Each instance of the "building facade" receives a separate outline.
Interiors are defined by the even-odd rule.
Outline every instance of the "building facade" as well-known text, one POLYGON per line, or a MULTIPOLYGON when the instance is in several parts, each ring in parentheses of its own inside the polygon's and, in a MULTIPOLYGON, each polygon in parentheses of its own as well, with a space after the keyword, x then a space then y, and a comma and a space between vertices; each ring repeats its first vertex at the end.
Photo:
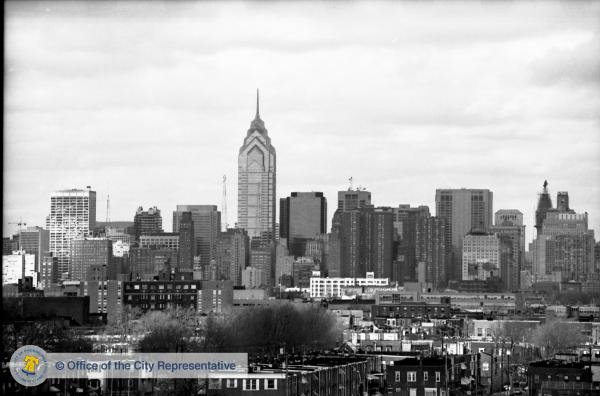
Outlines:
POLYGON ((260 117, 258 91, 257 94, 256 116, 252 122, 242 145, 239 150, 238 161, 238 227, 245 229, 250 238, 260 236, 262 232, 270 232, 273 239, 275 234, 276 212, 276 152, 263 122, 260 117))
POLYGON ((463 259, 462 272, 462 280, 486 280, 500 277, 500 239, 495 234, 481 233, 469 233, 464 237, 463 242, 462 261, 463 259))
POLYGON ((81 238, 72 241, 70 249, 69 276, 70 280, 87 281, 102 281, 106 280, 107 271, 113 257, 112 252, 112 241, 105 238, 81 238))
POLYGON ((96 192, 89 188, 85 190, 72 189, 56 191, 51 194, 51 206, 46 226, 50 234, 49 245, 49 249, 58 260, 58 270, 61 275, 69 271, 69 259, 71 240, 88 236, 95 226, 96 220, 96 192))
POLYGON ((500 239, 503 246, 503 253, 508 256, 502 258, 501 273, 502 280, 507 290, 518 290, 521 284, 520 277, 520 273, 525 267, 525 225, 523 225, 523 214, 519 210, 513 209, 504 209, 495 212, 495 224, 490 228, 490 232, 496 234, 500 239))
POLYGON ((493 195, 491 191, 487 189, 437 189, 435 198, 436 206, 436 216, 447 220, 449 232, 447 245, 452 246, 451 259, 451 265, 448 272, 448 278, 457 280, 462 278, 462 259, 461 254, 463 237, 472 231, 487 232, 492 224, 493 214, 493 195))
POLYGON ((372 272, 367 273, 365 278, 347 278, 321 277, 320 272, 315 271, 310 278, 310 282, 309 286, 311 298, 330 298, 341 297, 344 295, 343 290, 345 287, 364 286, 388 286, 389 282, 388 278, 376 278, 374 273, 372 272))
POLYGON ((176 209, 173 213, 173 232, 179 232, 183 213, 190 211, 194 228, 194 237, 196 241, 195 254, 200 257, 200 263, 202 267, 207 267, 211 260, 217 259, 217 249, 218 239, 221 228, 221 212, 218 211, 216 205, 177 205, 176 209))
POLYGON ((139 206, 134 216, 134 236, 136 241, 139 241, 141 235, 145 235, 158 234, 163 232, 162 223, 162 219, 160 210, 156 206, 150 208, 146 211, 144 211, 142 206, 139 206))

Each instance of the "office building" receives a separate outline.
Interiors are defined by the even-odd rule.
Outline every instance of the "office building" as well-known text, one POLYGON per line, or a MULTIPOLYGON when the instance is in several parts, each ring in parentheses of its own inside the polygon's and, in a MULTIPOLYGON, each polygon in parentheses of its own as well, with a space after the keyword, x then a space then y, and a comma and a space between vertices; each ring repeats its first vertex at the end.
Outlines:
POLYGON ((543 191, 538 200, 538 209, 536 213, 536 220, 537 238, 532 242, 533 254, 533 280, 538 282, 550 279, 554 281, 585 281, 592 278, 597 272, 594 255, 595 236, 593 230, 588 229, 588 213, 576 213, 569 205, 569 197, 567 192, 563 191, 557 194, 557 207, 553 209, 545 181, 543 191))
POLYGON ((151 280, 158 276, 161 271, 169 271, 177 265, 178 261, 178 252, 173 250, 160 249, 142 248, 137 247, 130 250, 130 266, 131 276, 133 280, 151 280))
POLYGON ((394 259, 394 267, 391 276, 391 281, 409 282, 413 282, 417 279, 416 272, 417 267, 416 252, 416 247, 417 225, 419 219, 430 216, 429 209, 427 206, 420 206, 412 209, 409 205, 400 205, 396 208, 392 208, 395 252, 394 259))
POLYGON ((251 248, 250 253, 249 262, 252 267, 257 269, 261 271, 262 280, 261 283, 264 287, 268 287, 272 285, 272 262, 273 256, 272 247, 268 246, 263 247, 251 248))
POLYGON ((50 252, 46 252, 42 254, 42 262, 40 267, 39 274, 38 288, 43 290, 51 287, 51 285, 58 283, 58 259, 50 252))
POLYGON ((289 248, 296 257, 305 253, 295 247, 301 247, 304 243, 296 243, 296 241, 305 241, 319 236, 327 232, 327 202, 322 192, 292 192, 289 197, 280 199, 280 237, 287 239, 289 248))
POLYGON ((340 259, 340 277, 363 277, 366 272, 374 272, 376 277, 390 277, 392 272, 393 238, 393 216, 390 208, 376 208, 370 206, 346 211, 337 210, 334 216, 332 234, 339 235, 340 259))
POLYGON ((146 248, 170 250, 179 251, 179 243, 180 237, 179 233, 166 233, 163 232, 159 233, 151 233, 153 234, 140 235, 138 245, 140 248, 146 248))
POLYGON ((247 289, 256 289, 265 287, 265 278, 263 274, 263 270, 250 266, 242 269, 242 285, 247 289))
POLYGON ((193 269, 193 261, 196 254, 196 241, 194 231, 194 225, 191 212, 183 212, 179 220, 178 229, 178 250, 179 254, 178 259, 178 269, 193 269))
POLYGON ((355 209, 360 208, 366 207, 371 205, 371 194, 369 191, 357 189, 357 190, 349 189, 345 191, 338 191, 338 205, 337 210, 343 211, 347 211, 355 209))
POLYGON ((17 240, 18 250, 24 250, 26 253, 35 255, 36 268, 38 271, 41 266, 42 256, 43 253, 49 251, 49 231, 37 226, 32 227, 28 227, 22 230, 17 234, 13 236, 13 240, 17 240))
POLYGON ((88 236, 95 226, 96 220, 96 192, 88 188, 85 190, 80 190, 76 189, 56 191, 51 194, 51 206, 46 226, 50 234, 49 249, 58 260, 58 270, 61 275, 69 271, 69 258, 71 243, 72 240, 88 236))
POLYGON ((176 209, 173 213, 173 232, 179 232, 183 213, 190 212, 194 230, 194 237, 196 242, 195 255, 200 256, 200 263, 203 268, 209 266, 210 260, 217 259, 217 249, 218 239, 221 228, 221 214, 217 209, 217 205, 177 205, 176 209))
POLYGON ((276 153, 264 124, 259 115, 259 100, 257 91, 256 115, 249 128, 243 144, 239 149, 238 162, 238 227, 245 229, 248 234, 249 238, 260 236, 262 232, 270 232, 273 239, 275 234, 276 212, 276 153))
POLYGON ((492 224, 493 214, 493 193, 487 189, 462 189, 437 189, 435 198, 436 206, 436 216, 445 219, 448 223, 449 232, 447 245, 452 246, 451 259, 451 264, 448 273, 448 278, 457 280, 462 278, 462 259, 461 254, 464 236, 473 231, 478 232, 488 232, 492 224))
POLYGON ((417 264, 423 264, 425 272, 425 282, 433 284, 434 288, 438 289, 443 287, 447 284, 448 278, 448 270, 450 262, 450 256, 451 246, 447 245, 449 232, 447 220, 439 217, 427 216, 419 216, 416 223, 415 254, 415 260, 417 264))
POLYGON ((26 253, 25 251, 15 251, 8 255, 3 255, 2 258, 3 263, 2 270, 2 284, 18 284, 19 280, 28 277, 32 277, 33 286, 37 288, 38 280, 38 274, 36 270, 35 255, 26 253))
POLYGON ((502 252, 505 256, 501 257, 502 264, 501 267, 501 277, 506 289, 510 291, 519 289, 520 285, 520 272, 524 269, 525 251, 525 225, 523 225, 523 214, 519 210, 513 209, 498 210, 495 214, 495 224, 490 228, 490 232, 496 234, 500 239, 503 246, 502 252))
POLYGON ((141 235, 147 235, 158 234, 163 232, 162 223, 162 219, 160 210, 156 206, 149 208, 146 212, 141 205, 137 210, 134 217, 134 237, 136 241, 139 241, 141 235))
POLYGON ((218 245, 217 266, 224 279, 230 279, 235 287, 242 285, 242 271, 247 266, 249 259, 249 243, 247 234, 244 229, 235 228, 231 228, 220 234, 218 245))
POLYGON ((311 275, 309 283, 310 295, 311 298, 339 298, 344 295, 343 291, 345 287, 366 286, 376 286, 383 287, 389 285, 389 278, 376 278, 373 272, 368 272, 365 277, 357 278, 322 277, 319 271, 314 271, 311 275))
POLYGON ((70 249, 70 259, 69 276, 71 280, 88 281, 102 281, 106 280, 107 271, 113 257, 112 252, 112 241, 105 238, 83 238, 73 240, 70 249))
POLYGON ((473 232, 464 236, 462 256, 463 264, 462 266, 463 270, 462 280, 486 280, 500 277, 500 254, 501 244, 500 239, 497 235, 479 232, 473 232))

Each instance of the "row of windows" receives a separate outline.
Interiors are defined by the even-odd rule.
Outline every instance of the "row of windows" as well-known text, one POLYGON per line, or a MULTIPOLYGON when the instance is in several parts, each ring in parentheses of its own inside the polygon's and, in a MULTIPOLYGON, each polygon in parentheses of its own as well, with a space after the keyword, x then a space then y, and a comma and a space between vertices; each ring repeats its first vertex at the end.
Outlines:
POLYGON ((125 290, 173 290, 173 285, 175 290, 197 290, 197 284, 175 284, 175 285, 169 283, 167 284, 158 284, 160 285, 152 284, 125 284, 125 290))
MULTIPOLYGON (((407 374, 407 382, 416 382, 417 380, 417 372, 415 371, 408 371, 407 374)), ((400 371, 396 371, 395 374, 395 382, 401 382, 401 376, 402 372, 400 371)), ((435 379, 436 383, 441 381, 441 372, 436 370, 435 375, 435 379)), ((425 382, 429 381, 429 372, 424 370, 423 375, 423 381, 425 382)))

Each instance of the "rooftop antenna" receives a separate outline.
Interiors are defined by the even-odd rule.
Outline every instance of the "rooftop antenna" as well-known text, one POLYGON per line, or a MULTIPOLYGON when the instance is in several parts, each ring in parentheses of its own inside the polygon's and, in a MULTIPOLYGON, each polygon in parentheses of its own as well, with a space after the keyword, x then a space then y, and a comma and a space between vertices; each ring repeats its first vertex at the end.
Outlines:
POLYGON ((353 178, 352 176, 348 179, 349 181, 349 189, 347 190, 352 191, 353 189, 353 178))
POLYGON ((107 194, 106 212, 106 220, 107 226, 110 221, 110 196, 111 195, 107 194))
POLYGON ((226 185, 226 175, 223 175, 222 180, 222 215, 223 219, 222 223, 224 227, 224 229, 222 226, 224 232, 226 232, 228 228, 227 210, 227 206, 226 185))

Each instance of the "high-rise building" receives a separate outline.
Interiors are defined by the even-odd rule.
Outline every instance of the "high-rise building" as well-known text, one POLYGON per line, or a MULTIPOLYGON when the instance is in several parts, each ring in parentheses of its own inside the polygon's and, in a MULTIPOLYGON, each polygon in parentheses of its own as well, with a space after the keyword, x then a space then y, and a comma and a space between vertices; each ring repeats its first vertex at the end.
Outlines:
POLYGON ((53 256, 51 252, 46 252, 42 254, 42 261, 39 273, 39 278, 38 287, 41 289, 48 289, 54 284, 58 283, 58 262, 57 258, 53 256))
POLYGON ((218 245, 217 262, 217 266, 222 278, 231 280, 234 286, 240 286, 242 283, 242 271, 247 267, 249 251, 249 243, 247 234, 244 229, 236 228, 231 228, 220 234, 218 245))
POLYGON ((250 256, 249 260, 252 267, 259 270, 262 277, 261 286, 268 287, 272 285, 273 278, 272 276, 273 256, 272 247, 268 246, 253 248, 250 251, 250 256))
POLYGON ((193 260, 196 253, 196 241, 194 231, 194 224, 191 212, 183 212, 179 221, 178 228, 178 249, 179 253, 178 260, 178 268, 192 270, 193 268, 193 260))
POLYGON ((339 235, 340 249, 340 277, 364 277, 366 272, 374 272, 376 277, 390 277, 392 272, 393 238, 393 216, 390 208, 376 208, 370 206, 346 211, 337 210, 334 216, 332 234, 339 235))
POLYGON ((500 258, 501 242, 499 237, 494 234, 490 234, 481 232, 473 232, 464 236, 463 240, 462 265, 462 280, 488 280, 494 278, 500 278, 500 258))
POLYGON ((523 225, 523 213, 515 209, 502 209, 495 212, 495 224, 490 228, 490 232, 494 233, 500 238, 503 245, 508 245, 509 247, 503 246, 502 251, 506 256, 502 257, 501 276, 503 282, 507 290, 511 291, 519 289, 521 283, 520 278, 521 271, 525 269, 525 225, 523 225))
POLYGON ((447 245, 449 229, 446 219, 430 216, 418 216, 416 224, 416 236, 415 241, 416 245, 415 252, 415 257, 417 264, 423 263, 425 271, 425 282, 433 284, 434 288, 439 289, 447 284, 447 272, 449 264, 450 254, 450 246, 447 245))
MULTIPOLYGON (((542 235, 552 237, 555 249, 554 254, 554 266, 552 270, 555 272, 560 272, 563 281, 568 280, 585 281, 590 274, 595 273, 594 252, 594 248, 595 242, 594 231, 588 229, 588 216, 586 212, 582 214, 562 212, 552 212, 548 211, 542 227, 542 235)), ((548 263, 546 263, 546 271, 548 271, 548 263)))
POLYGON ((568 192, 562 191, 557 193, 557 207, 553 208, 547 188, 548 184, 545 180, 543 190, 538 199, 538 208, 536 212, 536 220, 537 238, 532 242, 533 256, 533 281, 542 281, 550 279, 554 281, 563 280, 585 281, 591 277, 596 276, 597 270, 594 259, 594 246, 595 242, 594 231, 588 229, 588 213, 579 214, 570 208, 568 192))
POLYGON ((217 205, 177 205, 176 209, 173 213, 173 232, 179 232, 182 217, 184 212, 190 212, 194 228, 194 237, 196 242, 195 255, 200 256, 200 264, 202 268, 208 267, 210 260, 217 259, 217 249, 218 239, 221 228, 221 214, 217 209, 217 205))
POLYGON ((338 210, 345 211, 366 207, 371 205, 371 194, 369 191, 356 189, 356 190, 349 189, 345 191, 338 191, 338 210))
POLYGON ((50 234, 49 249, 58 260, 58 269, 60 275, 69 271, 69 258, 71 241, 77 238, 87 237, 95 226, 96 220, 96 192, 88 188, 85 190, 80 190, 76 189, 56 191, 51 194, 51 204, 50 213, 47 219, 47 228, 50 234))
POLYGON ((245 229, 250 238, 260 236, 262 232, 270 232, 273 239, 275 234, 276 210, 276 153, 264 124, 259 115, 259 100, 257 91, 256 115, 250 126, 243 144, 239 149, 238 162, 238 227, 245 229))
POLYGON ((70 247, 70 256, 69 275, 71 280, 88 281, 102 281, 106 280, 107 271, 112 259, 112 241, 105 238, 83 238, 73 240, 70 247))
POLYGON ((42 255, 45 252, 49 251, 49 231, 37 226, 32 227, 28 227, 20 231, 20 233, 13 236, 13 238, 18 240, 19 249, 23 250, 27 253, 35 255, 36 269, 38 272, 41 267, 42 255))
POLYGON ((162 219, 160 210, 156 207, 151 207, 145 212, 141 206, 137 210, 134 217, 134 236, 136 241, 139 241, 141 235, 148 235, 161 233, 163 232, 162 223, 162 219))
POLYGON ((171 270, 178 262, 178 252, 173 250, 160 249, 144 248, 135 247, 131 249, 129 254, 130 256, 131 277, 135 280, 152 280, 162 272, 171 270))
POLYGON ((471 232, 489 232, 493 217, 493 193, 487 189, 462 189, 437 189, 435 198, 436 206, 436 216, 444 219, 448 222, 449 232, 447 245, 452 246, 451 259, 451 264, 448 273, 449 280, 458 280, 462 279, 462 259, 461 255, 464 236, 471 232))
POLYGON ((416 273, 417 268, 416 251, 417 224, 419 219, 430 216, 429 210, 429 206, 421 206, 414 208, 404 204, 396 208, 392 208, 393 218, 395 249, 394 260, 394 266, 390 280, 404 282, 408 281, 413 282, 417 280, 416 273))
POLYGON ((327 202, 322 192, 292 192, 289 197, 280 199, 280 237, 287 239, 292 255, 299 256, 304 254, 302 247, 305 241, 326 233, 327 227, 327 202))

